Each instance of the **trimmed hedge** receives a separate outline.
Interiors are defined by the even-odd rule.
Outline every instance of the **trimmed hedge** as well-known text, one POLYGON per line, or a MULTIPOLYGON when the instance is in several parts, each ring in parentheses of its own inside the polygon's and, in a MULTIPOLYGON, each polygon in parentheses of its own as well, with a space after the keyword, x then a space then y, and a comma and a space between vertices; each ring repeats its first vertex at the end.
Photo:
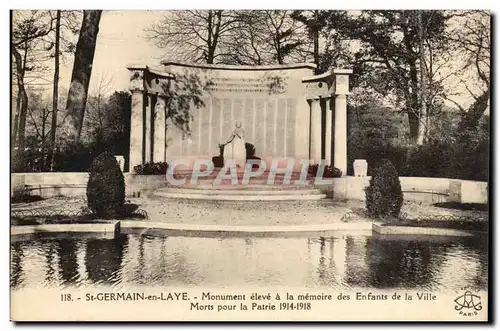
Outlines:
POLYGON ((87 196, 88 206, 91 211, 98 216, 104 217, 113 216, 121 213, 125 200, 125 184, 123 174, 114 156, 111 153, 105 152, 95 158, 90 168, 89 178, 87 186, 87 196))
POLYGON ((393 164, 388 159, 382 159, 378 165, 374 169, 369 185, 366 189, 365 193, 366 199, 366 207, 369 215, 373 217, 386 217, 384 216, 398 217, 403 203, 403 195, 398 174, 393 164))
POLYGON ((168 163, 164 162, 150 162, 135 166, 133 170, 136 174, 143 175, 162 175, 166 174, 168 167, 168 163))
MULTIPOLYGON (((342 176, 342 171, 339 169, 335 167, 330 165, 326 165, 324 168, 323 174, 323 178, 338 178, 342 176)), ((309 165, 308 170, 308 174, 313 175, 311 176, 316 176, 319 168, 319 164, 312 164, 314 165, 309 165)))

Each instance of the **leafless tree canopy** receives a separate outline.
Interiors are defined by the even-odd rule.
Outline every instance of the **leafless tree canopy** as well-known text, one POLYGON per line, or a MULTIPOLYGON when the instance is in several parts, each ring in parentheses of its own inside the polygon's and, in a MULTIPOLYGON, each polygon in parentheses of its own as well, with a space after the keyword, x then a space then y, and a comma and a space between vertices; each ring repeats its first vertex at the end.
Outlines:
POLYGON ((221 48, 225 41, 229 36, 232 30, 236 28, 237 19, 235 13, 231 11, 219 10, 188 10, 184 11, 169 11, 162 20, 151 25, 147 31, 147 37, 157 46, 166 50, 166 58, 173 60, 178 60, 195 62, 216 63, 221 54, 221 48))
POLYGON ((146 37, 158 47, 165 49, 165 58, 174 61, 184 61, 198 63, 255 64, 302 62, 307 58, 309 43, 305 37, 306 32, 304 26, 298 21, 292 18, 290 11, 270 10, 240 11, 210 10, 171 11, 161 20, 152 24, 146 31, 146 37))

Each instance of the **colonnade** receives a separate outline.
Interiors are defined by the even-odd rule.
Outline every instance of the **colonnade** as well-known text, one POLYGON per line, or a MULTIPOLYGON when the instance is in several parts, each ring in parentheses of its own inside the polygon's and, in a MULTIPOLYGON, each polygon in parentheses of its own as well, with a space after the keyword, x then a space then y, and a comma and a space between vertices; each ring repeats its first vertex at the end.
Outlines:
POLYGON ((326 165, 332 165, 341 170, 344 176, 347 172, 347 95, 349 94, 348 75, 353 71, 349 70, 332 70, 332 72, 326 74, 309 77, 303 81, 309 82, 313 88, 308 92, 308 100, 310 107, 310 147, 309 152, 310 160, 316 164, 322 163, 326 165), (325 108, 325 123, 323 131, 322 121, 323 117, 322 100, 324 100, 325 108), (313 89, 317 86, 316 91, 313 89))

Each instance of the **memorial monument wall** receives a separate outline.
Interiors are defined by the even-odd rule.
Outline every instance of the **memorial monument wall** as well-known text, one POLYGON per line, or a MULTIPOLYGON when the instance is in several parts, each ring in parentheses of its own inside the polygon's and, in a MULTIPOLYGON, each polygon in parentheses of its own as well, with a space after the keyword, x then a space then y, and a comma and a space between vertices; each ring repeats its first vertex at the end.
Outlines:
MULTIPOLYGON (((166 161, 180 157, 190 159, 217 156, 219 152, 218 144, 226 141, 233 130, 237 121, 241 121, 245 134, 245 141, 255 146, 257 156, 265 159, 273 157, 288 157, 300 159, 309 159, 309 126, 310 110, 301 78, 312 75, 315 66, 310 64, 302 64, 275 66, 189 65, 165 62, 165 71, 175 76, 171 84, 172 97, 167 103, 167 111, 171 112, 166 121, 166 161), (190 113, 186 115, 179 104, 182 99, 190 104, 190 113)), ((155 134, 155 144, 161 145, 163 137, 155 134)))
POLYGON ((254 146, 256 156, 264 160, 269 167, 275 159, 282 168, 292 158, 295 162, 295 169, 300 170, 302 160, 309 160, 316 164, 323 162, 327 165, 333 164, 345 174, 347 167, 347 96, 349 92, 349 76, 353 70, 345 69, 331 69, 321 75, 314 75, 315 64, 298 64, 262 66, 247 66, 175 63, 162 61, 162 67, 156 68, 142 65, 130 66, 131 78, 132 105, 129 164, 132 171, 134 166, 148 162, 171 162, 177 159, 189 160, 186 166, 191 167, 196 159, 211 159, 221 154, 219 144, 225 144, 235 128, 236 122, 241 122, 245 134, 244 141, 254 146))

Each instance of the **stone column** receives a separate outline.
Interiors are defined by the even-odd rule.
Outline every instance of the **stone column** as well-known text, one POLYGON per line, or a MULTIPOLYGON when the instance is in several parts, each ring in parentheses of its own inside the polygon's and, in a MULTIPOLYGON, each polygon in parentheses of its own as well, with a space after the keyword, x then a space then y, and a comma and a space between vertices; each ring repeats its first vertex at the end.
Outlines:
POLYGON ((311 105, 310 138, 310 152, 309 158, 313 164, 319 164, 321 160, 321 112, 320 97, 310 99, 311 105))
POLYGON ((342 175, 345 176, 347 175, 347 113, 346 94, 341 94, 336 96, 335 101, 335 116, 334 139, 334 166, 342 171, 342 175))
POLYGON ((334 118, 335 116, 334 133, 334 166, 342 171, 342 176, 347 176, 347 101, 347 96, 349 93, 349 75, 352 74, 352 70, 348 69, 334 69, 335 79, 335 111, 334 118))
POLYGON ((144 156, 145 154, 144 161, 145 163, 153 161, 152 160, 152 154, 151 129, 152 115, 153 99, 151 95, 147 94, 146 99, 147 97, 147 104, 145 108, 144 127, 144 137, 145 141, 144 146, 144 156))
POLYGON ((326 165, 331 165, 332 158, 331 154, 332 146, 332 119, 331 100, 329 97, 326 102, 326 116, 325 137, 325 159, 326 165))
POLYGON ((165 101, 164 97, 158 96, 154 112, 154 149, 153 162, 165 162, 165 101))
POLYGON ((134 166, 142 164, 144 155, 143 150, 143 128, 144 100, 144 96, 143 91, 139 90, 133 90, 131 98, 131 117, 130 140, 129 168, 129 171, 132 172, 134 166))

